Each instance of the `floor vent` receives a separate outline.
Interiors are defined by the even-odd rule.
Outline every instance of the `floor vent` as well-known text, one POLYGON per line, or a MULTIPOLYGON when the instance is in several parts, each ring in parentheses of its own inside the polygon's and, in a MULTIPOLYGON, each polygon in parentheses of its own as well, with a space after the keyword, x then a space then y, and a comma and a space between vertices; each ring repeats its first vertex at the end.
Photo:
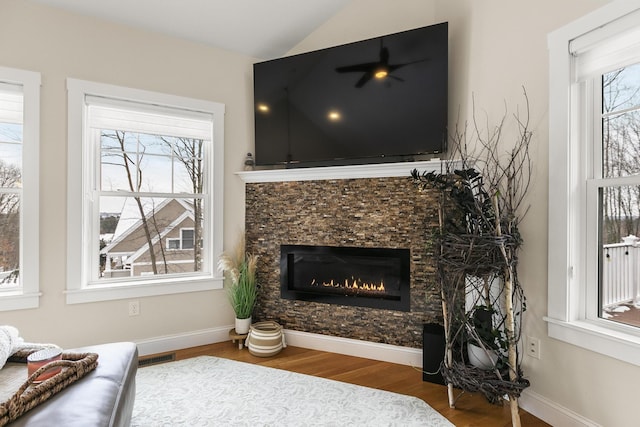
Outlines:
POLYGON ((138 363, 138 367, 142 367, 157 364, 174 361, 176 356, 175 353, 171 353, 163 355, 139 359, 138 363))

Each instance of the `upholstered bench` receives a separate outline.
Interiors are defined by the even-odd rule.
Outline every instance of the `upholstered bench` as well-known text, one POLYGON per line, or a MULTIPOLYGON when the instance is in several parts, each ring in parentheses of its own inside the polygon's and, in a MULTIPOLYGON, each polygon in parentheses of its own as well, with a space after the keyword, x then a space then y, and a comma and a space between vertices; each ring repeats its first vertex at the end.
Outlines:
POLYGON ((135 378, 138 364, 136 344, 128 342, 120 342, 66 350, 66 352, 81 353, 95 353, 99 355, 96 369, 39 405, 24 414, 9 425, 13 427, 24 426, 32 427, 37 426, 41 427, 60 426, 68 427, 119 426, 129 426, 135 398, 135 378))

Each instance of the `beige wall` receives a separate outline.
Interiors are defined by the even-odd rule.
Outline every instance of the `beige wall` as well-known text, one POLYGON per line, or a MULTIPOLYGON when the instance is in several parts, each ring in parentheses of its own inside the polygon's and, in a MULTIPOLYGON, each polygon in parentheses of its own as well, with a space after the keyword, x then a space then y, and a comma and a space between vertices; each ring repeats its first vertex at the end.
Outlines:
POLYGON ((42 295, 40 309, 0 312, 0 324, 16 325, 25 339, 35 342, 54 342, 66 348, 89 344, 121 340, 139 340, 203 330, 233 324, 233 314, 223 291, 200 292, 140 299, 141 314, 136 317, 128 317, 128 304, 126 300, 70 305, 65 303, 66 271, 66 176, 67 158, 66 123, 66 77, 75 78, 219 102, 226 105, 225 141, 225 247, 232 246, 244 221, 244 198, 242 182, 232 173, 240 169, 245 155, 252 143, 252 111, 251 58, 198 44, 107 23, 20 0, 1 0, 0 5, 0 65, 40 72, 42 76, 41 100, 40 247, 40 275, 42 295))
MULTIPOLYGON (((530 394, 551 401, 599 424, 607 426, 635 426, 632 414, 637 398, 636 386, 640 381, 640 368, 548 338, 546 332, 547 278, 548 138, 548 68, 547 33, 609 2, 605 0, 452 0, 410 0, 384 1, 354 0, 345 9, 308 37, 290 52, 295 53, 444 21, 449 21, 450 39, 450 126, 455 125, 459 109, 462 113, 462 122, 468 118, 472 93, 481 114, 486 114, 492 124, 504 114, 505 103, 513 113, 516 106, 523 107, 522 87, 526 87, 531 107, 531 125, 535 133, 532 150, 535 167, 532 187, 528 197, 531 207, 522 226, 524 248, 521 254, 520 278, 528 301, 523 334, 541 338, 541 360, 525 356, 523 362, 525 375, 531 380, 530 394)), ((504 140, 512 141, 508 134, 504 140)))
MULTIPOLYGON (((65 346, 126 339, 142 339, 230 324, 233 316, 221 291, 141 299, 141 316, 128 318, 126 301, 67 306, 64 301, 65 275, 66 144, 65 77, 72 77, 218 101, 226 104, 225 246, 231 246, 243 224, 244 188, 232 172, 240 169, 244 153, 252 146, 251 59, 200 45, 96 21, 15 0, 2 0, 0 7, 0 65, 42 72, 41 267, 42 304, 40 309, 0 313, 1 323, 16 324, 28 339, 53 341, 65 346)), ((521 258, 520 276, 528 301, 524 333, 541 339, 541 360, 524 357, 524 369, 532 384, 529 391, 605 426, 630 426, 640 375, 639 368, 546 337, 547 265, 548 69, 546 34, 604 4, 607 0, 395 0, 355 0, 291 51, 297 53, 444 21, 450 23, 450 124, 454 124, 459 108, 465 120, 473 92, 478 106, 493 120, 502 116, 505 103, 512 108, 522 102, 522 85, 529 93, 534 139, 535 174, 529 197, 531 208, 522 227, 525 243, 521 258)))

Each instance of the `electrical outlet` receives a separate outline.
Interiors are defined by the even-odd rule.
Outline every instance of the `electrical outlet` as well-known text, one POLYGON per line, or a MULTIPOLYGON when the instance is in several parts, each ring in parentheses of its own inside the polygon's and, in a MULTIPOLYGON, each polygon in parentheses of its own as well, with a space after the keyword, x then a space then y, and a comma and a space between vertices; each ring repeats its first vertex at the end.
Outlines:
POLYGON ((534 337, 528 336, 527 335, 526 351, 528 355, 534 358, 539 359, 540 359, 540 340, 534 337))
POLYGON ((129 316, 136 316, 140 314, 140 303, 137 299, 133 301, 129 301, 129 316))

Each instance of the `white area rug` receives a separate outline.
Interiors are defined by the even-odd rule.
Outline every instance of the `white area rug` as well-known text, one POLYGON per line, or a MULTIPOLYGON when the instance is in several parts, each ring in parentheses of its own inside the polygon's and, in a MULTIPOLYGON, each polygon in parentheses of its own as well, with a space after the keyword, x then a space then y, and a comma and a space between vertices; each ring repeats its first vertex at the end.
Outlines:
POLYGON ((412 426, 454 426, 448 420, 420 399, 413 397, 272 368, 208 356, 200 357, 146 367, 138 369, 136 399, 133 412, 132 426, 150 427, 165 426, 395 426, 401 427, 412 426))

